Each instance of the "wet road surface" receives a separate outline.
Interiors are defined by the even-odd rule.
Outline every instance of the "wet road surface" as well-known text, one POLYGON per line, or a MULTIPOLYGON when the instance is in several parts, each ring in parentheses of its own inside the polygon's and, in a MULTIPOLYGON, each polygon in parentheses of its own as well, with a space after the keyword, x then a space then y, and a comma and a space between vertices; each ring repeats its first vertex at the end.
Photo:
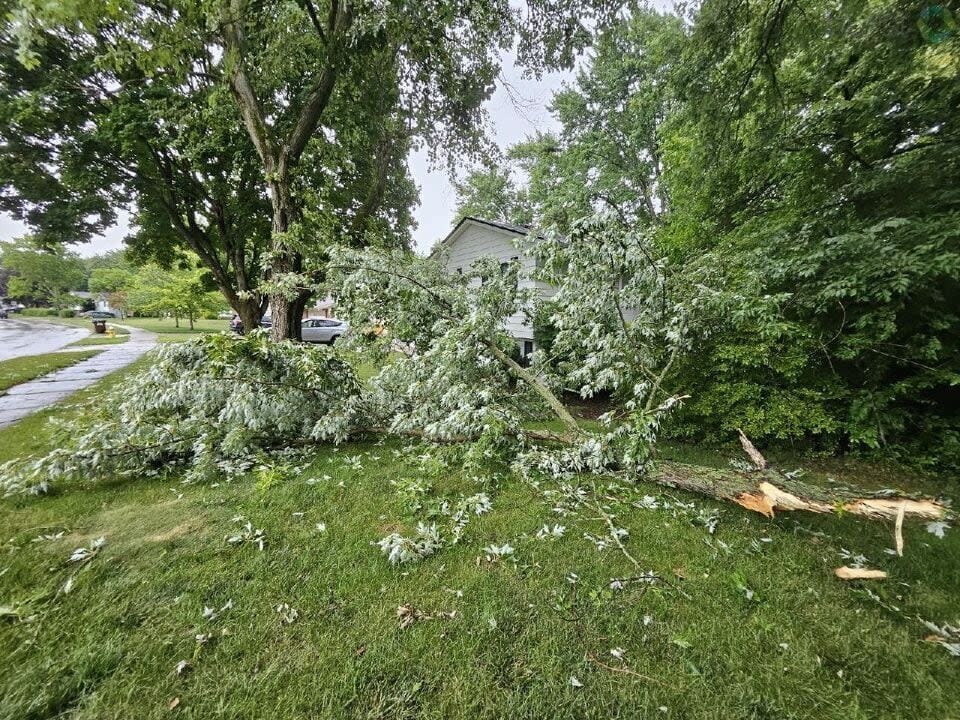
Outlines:
POLYGON ((13 315, 6 320, 0 319, 0 361, 25 356, 53 352, 89 335, 92 329, 76 328, 39 321, 30 321, 13 315))

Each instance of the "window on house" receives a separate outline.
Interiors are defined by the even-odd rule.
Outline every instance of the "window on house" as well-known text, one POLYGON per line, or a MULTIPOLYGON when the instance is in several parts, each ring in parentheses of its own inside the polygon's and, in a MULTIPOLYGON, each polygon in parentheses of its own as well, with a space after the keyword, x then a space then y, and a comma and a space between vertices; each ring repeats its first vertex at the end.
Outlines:
POLYGON ((500 268, 501 274, 505 274, 507 271, 509 267, 509 263, 505 262, 501 262, 503 263, 500 263, 500 268))
POLYGON ((463 273, 463 272, 462 268, 456 268, 456 272, 458 275, 462 275, 463 273))
POLYGON ((522 353, 524 357, 528 357, 533 354, 534 348, 534 342, 526 339, 523 343, 523 353, 522 353))

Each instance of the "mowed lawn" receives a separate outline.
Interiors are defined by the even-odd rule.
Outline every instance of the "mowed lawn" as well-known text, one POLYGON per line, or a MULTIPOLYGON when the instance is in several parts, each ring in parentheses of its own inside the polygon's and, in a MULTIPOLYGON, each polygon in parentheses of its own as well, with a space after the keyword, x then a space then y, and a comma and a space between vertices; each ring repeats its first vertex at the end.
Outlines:
POLYGON ((73 346, 93 346, 121 344, 125 342, 129 339, 129 334, 116 334, 112 336, 105 334, 95 334, 70 344, 73 346))
MULTIPOLYGON (((643 483, 630 487, 580 482, 630 534, 623 542, 641 566, 665 578, 654 584, 614 581, 637 576, 637 568, 615 547, 596 549, 607 525, 588 503, 567 515, 556 510, 571 505, 547 482, 537 488, 510 477, 466 477, 456 466, 423 465, 399 442, 369 442, 319 449, 299 474, 292 468, 216 483, 184 485, 178 476, 61 486, 51 496, 5 499, 0 505, 4 542, 0 556, 0 653, 0 718, 437 718, 947 718, 960 716, 960 660, 933 642, 923 622, 960 624, 960 530, 948 529, 943 540, 908 522, 904 558, 891 557, 892 526, 852 517, 780 515, 771 521, 741 509, 643 483), (392 482, 412 479, 430 486, 422 502, 488 492, 494 509, 471 520, 461 540, 417 564, 392 567, 373 543, 394 531, 409 534, 422 517, 392 482), (891 576, 884 582, 843 584, 831 572, 858 553, 891 576), (248 521, 263 532, 263 550, 254 542, 227 543, 248 521), (86 564, 68 563, 71 553, 103 536, 105 543, 86 564), (490 562, 486 546, 513 546, 513 554, 490 562), (561 538, 536 538, 543 525, 566 527, 561 538), (402 628, 398 608, 415 621, 402 628)), ((28 435, 33 449, 52 442, 48 426, 37 415, 0 432, 0 461, 12 457, 11 442, 28 435)), ((77 395, 68 408, 45 414, 77 414, 98 395, 92 390, 77 395)))
POLYGON ((173 318, 157 318, 146 317, 142 318, 128 318, 116 322, 157 333, 172 334, 196 334, 225 331, 229 330, 229 320, 217 319, 196 319, 193 324, 194 326, 191 330, 188 319, 181 318, 178 324, 173 318))
MULTIPOLYGON (((107 319, 108 326, 115 324, 135 327, 161 334, 198 334, 225 331, 229 330, 229 320, 217 319, 194 319, 194 329, 190 328, 188 320, 183 318, 179 319, 179 324, 172 318, 140 317, 122 319, 107 319)), ((85 328, 92 330, 93 326, 91 320, 83 317, 65 318, 57 317, 30 317, 25 319, 31 321, 39 321, 85 328)), ((124 334, 124 330, 120 327, 117 334, 124 334)))
POLYGON ((58 352, 21 357, 0 361, 0 394, 16 385, 50 373, 56 370, 71 366, 97 354, 98 350, 84 351, 58 352))

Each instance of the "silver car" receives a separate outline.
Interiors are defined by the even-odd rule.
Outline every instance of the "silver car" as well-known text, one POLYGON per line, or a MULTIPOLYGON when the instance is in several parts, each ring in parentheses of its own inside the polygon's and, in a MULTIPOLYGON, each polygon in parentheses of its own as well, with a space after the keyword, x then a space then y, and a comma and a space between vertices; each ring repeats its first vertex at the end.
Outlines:
POLYGON ((301 326, 301 337, 304 342, 333 344, 337 338, 346 333, 349 329, 349 323, 343 321, 330 318, 309 318, 302 321, 301 326))

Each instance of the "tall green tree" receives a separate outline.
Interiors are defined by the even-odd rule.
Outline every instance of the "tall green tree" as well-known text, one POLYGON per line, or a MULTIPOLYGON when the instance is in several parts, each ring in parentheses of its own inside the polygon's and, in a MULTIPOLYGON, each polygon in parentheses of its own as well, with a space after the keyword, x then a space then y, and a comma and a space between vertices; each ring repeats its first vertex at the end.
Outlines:
POLYGON ((671 258, 668 286, 700 307, 692 321, 698 341, 674 364, 666 381, 692 397, 667 425, 669 433, 699 439, 726 439, 741 428, 757 440, 813 443, 832 450, 875 448, 918 464, 960 466, 960 344, 960 222, 960 130, 954 116, 960 101, 960 39, 948 32, 932 36, 918 28, 916 9, 892 0, 871 3, 774 0, 706 0, 684 21, 633 7, 625 10, 618 23, 598 30, 592 54, 573 84, 558 93, 551 104, 561 129, 511 148, 509 155, 529 175, 528 196, 538 222, 566 230, 601 204, 613 206, 624 224, 646 228, 659 251, 671 258))
POLYGON ((739 423, 749 432, 772 438, 816 438, 829 448, 878 448, 909 461, 945 467, 960 467, 960 240, 960 139, 955 109, 960 105, 960 39, 956 35, 932 41, 917 26, 917 7, 891 0, 867 3, 781 2, 710 0, 701 7, 674 84, 681 102, 668 133, 667 173, 673 209, 663 242, 689 249, 690 265, 705 275, 718 273, 731 301, 718 307, 709 341, 679 369, 684 382, 698 391, 685 408, 684 432, 729 431, 739 423))
POLYGON ((525 191, 517 186, 511 176, 509 167, 501 165, 492 165, 486 169, 472 171, 462 178, 454 181, 457 206, 454 223, 467 216, 471 216, 523 225, 530 224, 533 218, 528 205, 525 191))
MULTIPOLYGON (((520 31, 520 57, 534 70, 572 61, 572 52, 589 37, 586 28, 612 15, 607 3, 587 1, 561 4, 548 0, 531 2, 525 19, 504 0, 451 0, 374 2, 290 0, 268 2, 169 0, 149 4, 80 2, 44 4, 23 0, 14 3, 8 34, 28 67, 41 68, 51 61, 48 48, 59 43, 88 52, 82 77, 110 70, 103 91, 114 94, 133 86, 155 90, 167 106, 147 105, 145 111, 160 133, 159 142, 147 144, 167 191, 136 199, 138 211, 149 206, 151 219, 169 223, 183 235, 193 236, 198 214, 216 215, 213 198, 203 196, 203 144, 232 147, 238 132, 247 136, 244 150, 214 152, 214 158, 230 160, 226 179, 250 178, 262 192, 257 199, 268 203, 269 238, 258 259, 269 281, 275 338, 297 335, 301 311, 315 283, 323 277, 323 256, 330 245, 370 243, 369 229, 386 232, 392 240, 404 239, 412 196, 403 164, 411 142, 427 143, 435 157, 441 149, 462 156, 478 149, 482 104, 492 91, 501 53, 520 31), (228 134, 220 139, 206 129, 211 126, 228 134)), ((139 132, 129 141, 141 144, 155 135, 139 132)), ((217 275, 207 253, 190 245, 217 275)), ((134 114, 145 105, 134 101, 127 110, 134 114)), ((138 224, 150 232, 155 228, 138 216, 138 224)), ((126 121, 114 126, 125 137, 126 121)), ((146 234, 161 243, 156 231, 146 234)))
POLYGON ((39 249, 27 239, 12 243, 0 243, 0 265, 10 273, 7 284, 7 294, 11 297, 33 303, 63 307, 77 302, 67 293, 81 288, 86 280, 86 273, 82 262, 78 256, 60 249, 50 250, 39 249))
POLYGON ((663 126, 677 101, 670 78, 681 58, 686 37, 679 17, 650 10, 638 3, 627 3, 619 22, 600 29, 593 40, 589 64, 584 64, 574 81, 555 94, 549 106, 561 129, 555 133, 540 134, 510 148, 508 156, 520 166, 529 179, 528 200, 540 224, 568 230, 574 220, 590 215, 599 205, 611 205, 632 224, 645 226, 658 223, 669 207, 669 193, 664 180, 663 126))
MULTIPOLYGON (((263 216, 267 207, 256 166, 246 151, 248 142, 230 114, 216 104, 217 95, 230 98, 220 86, 213 56, 217 49, 204 45, 205 35, 182 25, 178 46, 184 54, 167 68, 159 50, 135 53, 136 39, 125 39, 125 28, 103 13, 89 23, 70 23, 59 32, 36 26, 28 64, 19 61, 17 31, 24 24, 11 15, 0 26, 0 165, 5 191, 0 196, 0 207, 35 228, 38 241, 49 247, 80 243, 108 227, 125 204, 133 207, 133 234, 127 240, 140 261, 155 260, 165 265, 187 250, 200 257, 230 304, 242 315, 259 319, 265 301, 259 287, 259 261, 269 237, 269 221, 263 216)), ((162 7, 144 11, 145 22, 164 26, 162 7)))
MULTIPOLYGON (((97 2, 56 9, 45 25, 36 18, 9 21, 2 36, 5 91, 0 112, 8 118, 1 162, 10 191, 4 194, 5 208, 41 229, 45 243, 80 242, 112 222, 118 205, 132 203, 135 234, 128 239, 136 259, 170 265, 185 249, 199 256, 232 306, 251 325, 258 323, 267 302, 263 265, 271 243, 271 204, 261 164, 242 123, 229 84, 219 23, 207 26, 207 5, 171 2, 146 9, 123 6, 104 13, 97 2), (32 32, 28 65, 16 61, 17 34, 26 22, 32 32)), ((384 94, 375 82, 377 67, 365 67, 367 87, 356 87, 330 100, 338 119, 312 150, 297 188, 308 206, 305 232, 312 240, 350 237, 361 243, 368 233, 389 242, 405 242, 414 192, 403 163, 408 147, 403 133, 384 137, 381 118, 358 112, 360 100, 375 104, 384 94)), ((293 48, 291 31, 278 25, 277 54, 293 48)))

